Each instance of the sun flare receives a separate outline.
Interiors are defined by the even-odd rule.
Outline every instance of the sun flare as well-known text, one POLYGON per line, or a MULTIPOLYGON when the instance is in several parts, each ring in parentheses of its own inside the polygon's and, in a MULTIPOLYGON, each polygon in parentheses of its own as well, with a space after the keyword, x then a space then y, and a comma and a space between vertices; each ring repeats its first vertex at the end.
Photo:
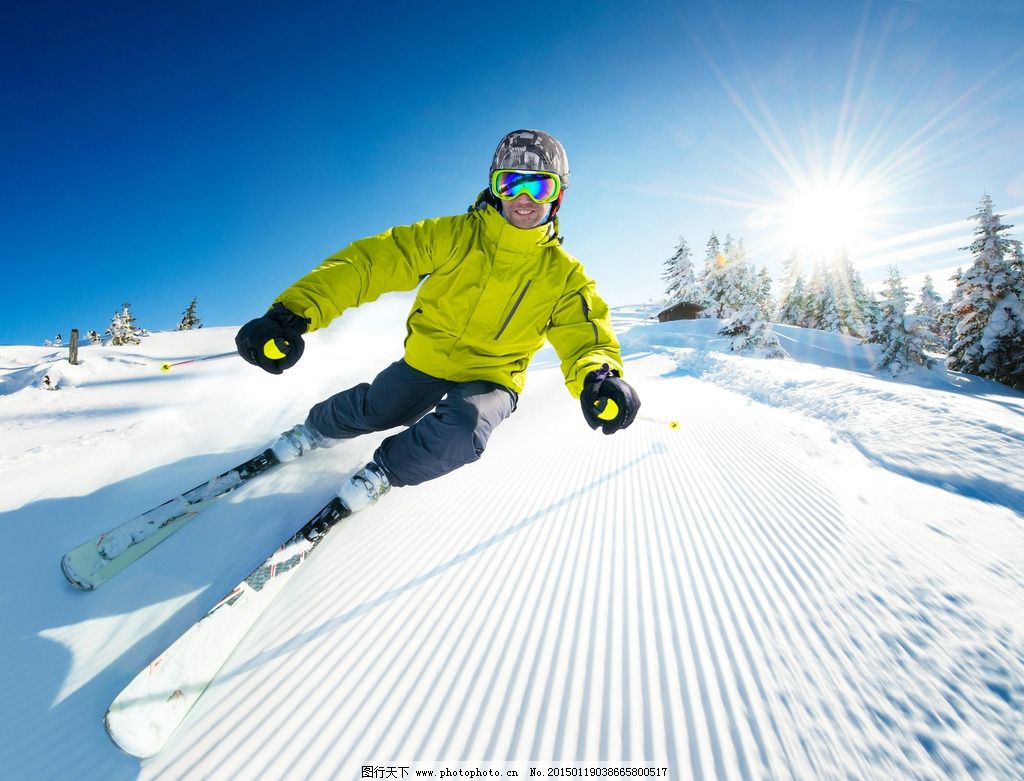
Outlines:
POLYGON ((841 182, 824 182, 817 184, 808 184, 796 190, 785 200, 781 209, 781 223, 784 243, 809 261, 832 258, 866 239, 871 205, 866 189, 856 184, 841 182))

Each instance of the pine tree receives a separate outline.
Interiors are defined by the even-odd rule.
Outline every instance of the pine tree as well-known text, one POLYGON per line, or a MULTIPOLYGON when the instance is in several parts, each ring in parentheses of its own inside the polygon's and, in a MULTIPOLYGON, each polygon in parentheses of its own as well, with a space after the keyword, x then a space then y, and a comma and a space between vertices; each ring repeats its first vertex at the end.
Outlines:
POLYGON ((91 344, 95 345, 102 344, 102 338, 99 333, 94 330, 87 330, 87 336, 91 344))
POLYGON ((705 259, 701 282, 706 298, 705 309, 700 313, 700 317, 715 318, 721 317, 721 308, 719 302, 725 288, 724 281, 725 268, 727 261, 725 254, 721 251, 721 245, 716 235, 713 231, 706 246, 705 259))
POLYGON ((756 285, 756 302, 764 320, 771 320, 776 313, 778 305, 772 294, 772 280, 767 268, 763 266, 758 273, 756 285))
POLYGON ((806 302, 808 327, 829 331, 839 331, 840 318, 838 305, 836 300, 833 276, 828 271, 823 263, 818 263, 815 268, 810 280, 806 302))
POLYGON ((933 281, 930 275, 926 275, 922 284, 918 302, 914 309, 914 314, 922 319, 927 332, 926 345, 931 350, 943 349, 944 341, 941 329, 941 325, 943 314, 943 300, 934 287, 933 281))
POLYGON ((1024 380, 1017 369, 1020 363, 1018 345, 1024 342, 1024 274, 1019 260, 1021 256, 1020 242, 1003 235, 1012 225, 1002 224, 1000 215, 994 213, 992 199, 985 194, 972 218, 978 222, 973 243, 964 249, 974 255, 973 265, 961 274, 951 302, 951 315, 954 325, 948 363, 951 369, 988 377, 1011 384, 1018 384, 1024 380))
POLYGON ((719 273, 718 268, 725 265, 725 257, 722 253, 719 239, 713 230, 706 245, 704 264, 700 277, 699 284, 703 293, 703 301, 704 309, 699 313, 699 317, 706 318, 717 317, 717 305, 709 286, 719 273))
POLYGON ((830 270, 830 281, 837 312, 837 328, 839 332, 863 338, 870 332, 871 312, 868 304, 872 299, 861 277, 844 249, 835 265, 830 270))
POLYGON ((807 294, 803 278, 798 276, 780 303, 780 310, 778 321, 783 324, 805 327, 809 327, 809 318, 807 310, 807 294))
POLYGON ((719 334, 731 337, 731 351, 741 353, 747 353, 766 358, 784 358, 789 356, 779 342, 777 336, 765 321, 762 311, 756 301, 750 301, 719 329, 719 334))
POLYGON ((137 344, 141 342, 140 336, 145 335, 145 331, 137 326, 135 317, 131 310, 130 304, 126 302, 122 307, 121 311, 114 313, 111 323, 106 330, 111 339, 110 344, 114 346, 121 346, 127 344, 137 344))
POLYGON ((909 294, 896 267, 891 266, 879 306, 880 315, 866 341, 882 346, 875 364, 876 369, 888 369, 894 377, 914 364, 931 366, 932 362, 924 353, 925 330, 923 318, 907 313, 909 294))
POLYGON ((721 249, 719 240, 715 231, 712 232, 706 245, 705 262, 705 266, 715 261, 721 253, 721 249))
POLYGON ((703 293, 696 277, 690 249, 685 239, 681 237, 673 256, 665 262, 665 270, 661 278, 666 282, 666 291, 667 301, 669 305, 681 302, 692 303, 701 303, 703 299, 703 293))
POLYGON ((754 267, 747 258, 742 241, 737 242, 729 235, 720 253, 712 261, 709 257, 706 262, 703 286, 707 299, 707 305, 701 314, 705 317, 720 318, 732 318, 741 312, 746 305, 757 300, 758 280, 754 267))
POLYGON ((802 271, 802 264, 798 254, 793 251, 784 264, 784 291, 779 304, 778 322, 785 324, 803 327, 807 327, 808 323, 807 306, 807 288, 802 271))
MULTIPOLYGON (((1005 357, 1005 367, 1000 381, 1019 389, 1024 389, 1024 328, 1019 327, 1024 318, 1018 318, 1018 327, 1015 334, 1010 337, 1002 337, 999 347, 1005 357)), ((1024 287, 1024 245, 1018 241, 1014 248, 1014 252, 1011 267, 1019 282, 1017 286, 1017 294, 1018 300, 1024 300, 1024 296, 1021 292, 1024 287)))
POLYGON ((196 315, 197 302, 197 298, 194 297, 187 309, 183 313, 182 318, 178 325, 176 330, 181 331, 202 328, 202 320, 196 315))
POLYGON ((951 351, 956 341, 956 318, 953 313, 953 306, 956 299, 956 291, 960 286, 963 274, 962 266, 949 278, 953 285, 953 292, 949 300, 944 303, 939 322, 939 328, 946 354, 951 351))

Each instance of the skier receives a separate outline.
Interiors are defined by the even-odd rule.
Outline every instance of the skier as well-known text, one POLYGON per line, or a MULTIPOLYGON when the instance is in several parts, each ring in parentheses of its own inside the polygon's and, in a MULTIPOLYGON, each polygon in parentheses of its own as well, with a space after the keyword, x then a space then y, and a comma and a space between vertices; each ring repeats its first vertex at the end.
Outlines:
POLYGON ((245 360, 275 375, 295 365, 304 352, 303 334, 324 327, 349 308, 374 300, 384 293, 420 288, 408 318, 404 357, 381 372, 371 383, 358 384, 313 406, 304 422, 283 433, 272 449, 280 461, 290 461, 309 451, 366 433, 404 426, 403 431, 383 440, 368 464, 345 482, 338 495, 352 513, 375 502, 392 487, 415 485, 441 476, 480 458, 495 427, 514 412, 531 357, 548 339, 559 355, 568 390, 580 400, 586 423, 608 435, 631 425, 641 404, 634 390, 622 379, 623 365, 607 307, 579 261, 562 249, 556 216, 570 182, 567 155, 561 143, 544 131, 523 129, 510 132, 499 142, 490 167, 489 185, 465 214, 426 220, 351 243, 280 294, 266 314, 245 324, 236 335, 237 350, 245 360))

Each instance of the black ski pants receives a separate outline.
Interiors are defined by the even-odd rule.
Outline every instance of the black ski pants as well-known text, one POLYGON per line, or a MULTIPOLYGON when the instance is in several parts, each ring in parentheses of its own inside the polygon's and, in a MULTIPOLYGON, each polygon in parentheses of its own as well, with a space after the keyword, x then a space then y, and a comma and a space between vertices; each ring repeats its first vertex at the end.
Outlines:
POLYGON ((384 468, 393 486, 415 485, 440 476, 479 459, 494 428, 515 410, 518 397, 512 390, 488 381, 456 382, 439 379, 419 371, 400 360, 385 369, 370 383, 363 383, 341 392, 311 407, 306 423, 328 438, 346 439, 399 426, 407 426, 404 430, 383 440, 374 455, 374 461, 384 468))

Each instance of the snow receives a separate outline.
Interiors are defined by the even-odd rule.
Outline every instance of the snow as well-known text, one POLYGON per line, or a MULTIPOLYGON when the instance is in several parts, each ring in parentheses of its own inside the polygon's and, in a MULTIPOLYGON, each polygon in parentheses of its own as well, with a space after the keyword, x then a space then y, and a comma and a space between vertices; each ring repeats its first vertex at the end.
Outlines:
POLYGON ((81 347, 78 367, 60 349, 0 345, 0 517, 12 551, 0 577, 0 667, 7 707, 0 711, 0 768, 12 779, 353 778, 366 766, 530 768, 579 763, 669 766, 671 778, 873 779, 1024 778, 1024 396, 988 381, 935 368, 909 370, 895 379, 872 370, 878 348, 832 333, 774 326, 790 360, 761 360, 731 353, 719 321, 644 323, 641 306, 613 311, 644 419, 610 438, 589 429, 565 389, 551 348, 537 354, 517 413, 497 430, 482 461, 429 484, 391 491, 379 505, 344 521, 296 572, 159 755, 141 763, 118 752, 104 735, 103 712, 125 684, 329 499, 342 478, 365 463, 383 434, 353 440, 267 474, 227 496, 95 593, 74 591, 59 574, 60 556, 83 540, 187 490, 258 452, 325 395, 371 377, 400 354, 409 297, 389 296, 312 335, 299 366, 276 378, 229 357, 160 371, 161 364, 231 350, 234 328, 151 334, 138 345, 81 347))

